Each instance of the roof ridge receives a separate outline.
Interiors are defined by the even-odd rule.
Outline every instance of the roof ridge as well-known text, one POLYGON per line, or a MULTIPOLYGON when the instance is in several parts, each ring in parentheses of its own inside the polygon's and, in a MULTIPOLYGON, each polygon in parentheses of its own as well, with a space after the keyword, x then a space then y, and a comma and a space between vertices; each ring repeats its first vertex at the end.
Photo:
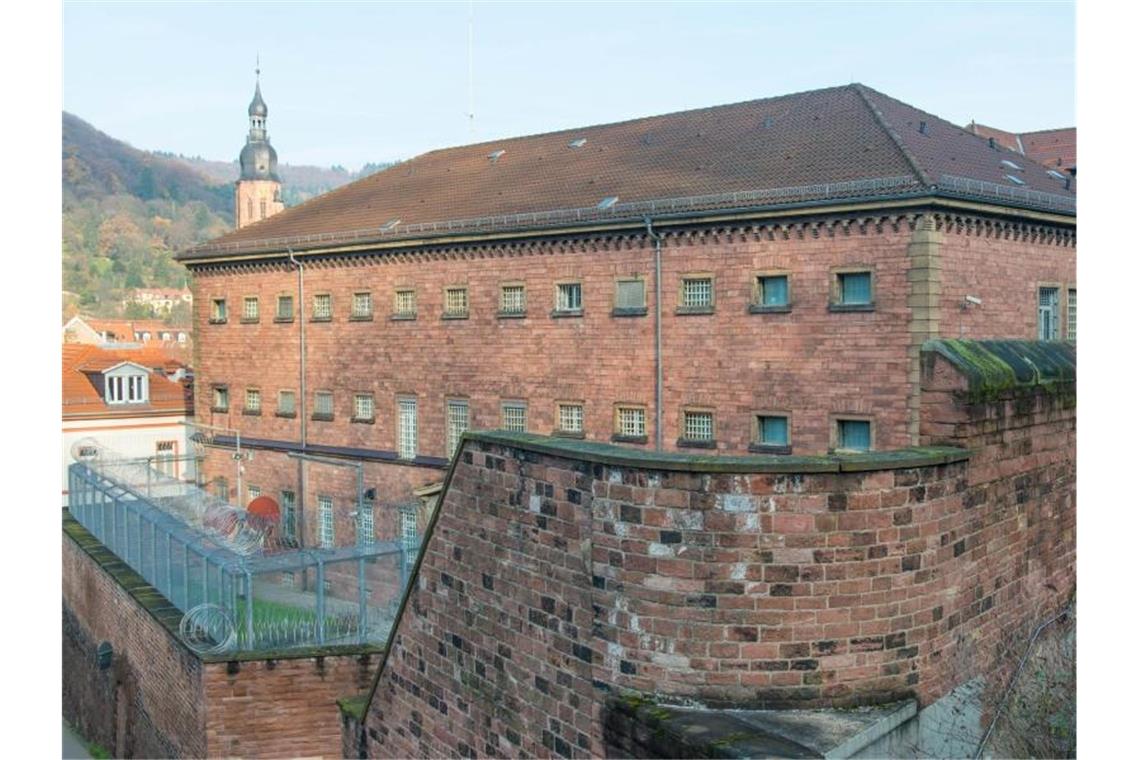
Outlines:
POLYGON ((932 187, 934 183, 910 151, 906 148, 898 134, 879 109, 871 100, 866 90, 870 89, 860 83, 851 83, 850 87, 856 91, 871 113, 876 122, 886 133, 915 173, 920 183, 927 187, 932 187))

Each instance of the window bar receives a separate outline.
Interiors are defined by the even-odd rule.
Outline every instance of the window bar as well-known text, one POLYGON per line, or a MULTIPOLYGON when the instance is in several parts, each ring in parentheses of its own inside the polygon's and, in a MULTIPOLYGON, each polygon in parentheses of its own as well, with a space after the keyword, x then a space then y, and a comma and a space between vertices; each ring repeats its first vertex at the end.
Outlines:
POLYGON ((317 564, 317 578, 316 582, 317 586, 316 612, 317 616, 317 644, 322 646, 325 642, 325 596, 324 579, 325 571, 323 558, 318 557, 317 564))
POLYGON ((189 558, 190 552, 188 544, 182 541, 183 549, 183 600, 184 604, 183 611, 186 612, 191 608, 189 592, 190 562, 189 558))
POLYGON ((166 542, 166 549, 165 586, 164 593, 174 601, 172 597, 173 590, 172 585, 172 538, 168 531, 165 536, 166 542))

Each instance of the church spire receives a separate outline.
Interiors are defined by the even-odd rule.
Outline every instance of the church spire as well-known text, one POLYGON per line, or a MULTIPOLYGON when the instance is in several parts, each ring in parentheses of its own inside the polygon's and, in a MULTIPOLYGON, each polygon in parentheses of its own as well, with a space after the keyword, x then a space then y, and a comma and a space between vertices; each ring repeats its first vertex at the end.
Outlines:
POLYGON ((238 228, 255 221, 267 218, 284 209, 280 196, 280 180, 277 174, 277 155, 269 140, 266 127, 268 109, 260 89, 260 65, 259 56, 255 72, 255 92, 248 108, 249 132, 239 158, 241 173, 236 185, 235 202, 235 223, 238 228))

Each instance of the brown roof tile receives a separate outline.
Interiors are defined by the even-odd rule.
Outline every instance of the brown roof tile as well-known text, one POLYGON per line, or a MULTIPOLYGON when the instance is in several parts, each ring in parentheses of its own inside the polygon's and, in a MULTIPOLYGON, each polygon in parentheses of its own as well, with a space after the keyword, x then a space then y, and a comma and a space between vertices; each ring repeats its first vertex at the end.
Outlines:
MULTIPOLYGON (((947 174, 1019 188, 1004 178, 999 154, 989 149, 986 139, 861 85, 847 85, 766 99, 433 151, 369 176, 179 255, 184 261, 245 251, 284 251, 286 247, 320 247, 330 242, 297 240, 307 236, 381 235, 380 228, 397 219, 396 232, 418 225, 488 217, 583 209, 588 215, 604 197, 618 197, 617 215, 628 203, 813 186, 788 196, 798 202, 838 192, 834 184, 894 178, 881 188, 847 187, 846 193, 868 197, 898 193, 900 186, 918 193, 947 174), (927 133, 917 131, 925 120, 927 133), (579 148, 570 143, 585 139, 579 148)), ((1072 194, 1038 167, 1025 167, 1022 188, 1072 198, 1072 194)), ((724 205, 741 205, 740 199, 725 199, 724 205)), ((520 219, 518 227, 539 226, 520 219)), ((785 196, 764 194, 769 201, 785 196)))
POLYGON ((167 380, 164 374, 185 366, 171 353, 159 347, 149 347, 122 349, 106 349, 100 346, 88 344, 63 344, 62 361, 62 399, 64 416, 100 413, 131 416, 143 413, 157 412, 193 414, 192 398, 189 383, 167 380), (146 367, 153 372, 149 386, 149 403, 123 407, 106 404, 93 378, 105 370, 127 361, 146 367))

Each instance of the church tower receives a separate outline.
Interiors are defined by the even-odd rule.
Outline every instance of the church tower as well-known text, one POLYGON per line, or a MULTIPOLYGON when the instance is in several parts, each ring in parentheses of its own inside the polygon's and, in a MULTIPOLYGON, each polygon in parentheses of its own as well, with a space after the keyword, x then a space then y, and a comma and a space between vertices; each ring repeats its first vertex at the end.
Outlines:
POLYGON ((250 127, 246 142, 240 154, 241 173, 235 189, 235 223, 239 229, 249 224, 269 217, 284 209, 280 194, 280 180, 277 174, 277 155, 270 143, 266 128, 268 109, 260 90, 258 67, 254 96, 248 108, 250 127))

